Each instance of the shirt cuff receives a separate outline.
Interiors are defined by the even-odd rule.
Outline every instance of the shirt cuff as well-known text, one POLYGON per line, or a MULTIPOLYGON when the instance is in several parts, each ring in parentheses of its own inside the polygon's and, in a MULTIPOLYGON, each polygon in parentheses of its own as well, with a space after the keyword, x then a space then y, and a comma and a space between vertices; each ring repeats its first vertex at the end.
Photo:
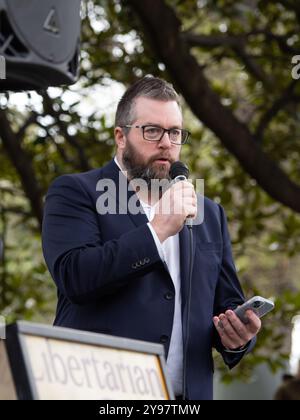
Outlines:
POLYGON ((239 348, 233 350, 225 348, 224 351, 228 353, 242 353, 246 351, 248 349, 250 342, 247 343, 247 344, 239 348))
POLYGON ((163 250, 162 245, 154 229, 151 225, 149 221, 147 224, 151 232, 157 248, 157 250, 161 259, 165 262, 165 258, 163 250))

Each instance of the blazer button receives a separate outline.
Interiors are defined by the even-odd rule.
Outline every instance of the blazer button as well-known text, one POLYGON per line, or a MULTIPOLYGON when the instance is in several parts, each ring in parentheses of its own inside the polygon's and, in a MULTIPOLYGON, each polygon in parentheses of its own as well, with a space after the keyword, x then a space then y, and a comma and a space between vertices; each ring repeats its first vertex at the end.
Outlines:
POLYGON ((160 338, 160 342, 163 343, 167 343, 169 339, 170 338, 166 335, 162 335, 160 338))
POLYGON ((173 297, 173 293, 169 292, 166 292, 164 296, 166 300, 172 300, 174 296, 173 297))

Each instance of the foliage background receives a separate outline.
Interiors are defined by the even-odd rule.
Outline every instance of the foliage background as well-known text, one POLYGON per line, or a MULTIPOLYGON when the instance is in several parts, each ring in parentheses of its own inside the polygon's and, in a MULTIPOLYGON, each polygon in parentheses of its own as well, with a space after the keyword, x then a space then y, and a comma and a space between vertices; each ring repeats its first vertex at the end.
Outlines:
MULTIPOLYGON (((291 318, 300 312, 300 272, 300 195, 298 186, 300 182, 300 106, 300 83, 292 78, 292 57, 300 52, 300 7, 293 1, 221 1, 189 0, 141 2, 149 17, 147 22, 136 1, 102 0, 87 1, 83 2, 82 19, 81 80, 75 85, 67 88, 51 88, 46 91, 17 94, 5 93, 0 96, 0 230, 4 251, 0 268, 0 312, 10 322, 20 319, 51 323, 55 312, 56 291, 42 257, 40 231, 43 198, 51 181, 61 174, 86 170, 104 165, 114 154, 113 131, 113 115, 118 100, 126 87, 142 75, 150 74, 170 79, 179 91, 184 93, 183 102, 186 125, 193 133, 191 142, 183 151, 182 157, 190 166, 193 176, 204 178, 206 195, 224 206, 228 216, 236 265, 247 297, 258 294, 276 299, 276 311, 266 318, 255 351, 233 372, 222 371, 224 380, 249 376, 255 364, 266 361, 273 370, 285 365, 290 347, 291 318), (209 99, 218 98, 230 126, 232 116, 246 128, 251 136, 249 147, 264 153, 285 175, 277 178, 260 161, 247 163, 233 149, 243 146, 244 139, 239 137, 238 126, 231 125, 234 145, 230 148, 218 125, 219 111, 209 99), (212 118, 195 113, 195 98, 188 91, 196 74, 192 71, 184 86, 180 72, 184 47, 196 61, 209 89, 194 93, 199 104, 207 102, 212 118), (165 46, 177 34, 183 47, 178 46, 177 73, 174 69, 174 54, 159 50, 151 17, 157 12, 181 21, 177 26, 172 19, 159 22, 165 37, 165 46), (290 184, 284 184, 285 176, 295 187, 289 190, 290 184)), ((217 367, 222 366, 216 358, 217 367)))

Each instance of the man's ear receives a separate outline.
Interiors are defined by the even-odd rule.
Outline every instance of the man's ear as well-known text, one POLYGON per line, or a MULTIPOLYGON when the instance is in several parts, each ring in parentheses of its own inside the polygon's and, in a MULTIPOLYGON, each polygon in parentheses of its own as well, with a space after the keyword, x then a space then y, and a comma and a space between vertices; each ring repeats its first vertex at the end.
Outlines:
POLYGON ((124 149, 126 145, 126 137, 121 127, 116 127, 114 130, 114 135, 116 144, 119 149, 124 149))

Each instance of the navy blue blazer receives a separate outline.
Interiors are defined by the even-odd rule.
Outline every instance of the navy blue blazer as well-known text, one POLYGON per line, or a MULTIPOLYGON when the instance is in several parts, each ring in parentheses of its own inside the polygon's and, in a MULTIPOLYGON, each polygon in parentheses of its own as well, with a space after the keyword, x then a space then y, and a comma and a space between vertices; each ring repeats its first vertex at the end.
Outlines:
MULTIPOLYGON (((114 200, 122 206, 118 199, 119 167, 112 161, 104 167, 80 174, 64 175, 56 179, 50 187, 46 199, 43 226, 43 249, 45 260, 58 289, 58 301, 55 325, 164 344, 167 356, 173 323, 175 290, 166 266, 161 260, 144 214, 113 214, 99 215, 96 209, 96 201, 102 193, 96 190, 97 181, 108 178, 114 181, 117 187, 114 200)), ((222 207, 205 198, 205 215, 203 224, 193 227, 194 243, 194 259, 190 321, 190 336, 187 349, 187 398, 192 399, 212 399, 213 371, 212 346, 220 351, 226 364, 231 368, 241 359, 243 353, 234 354, 225 352, 213 325, 213 316, 244 303, 244 297, 237 276, 231 253, 231 247, 225 215, 222 207)), ((183 334, 184 341, 186 333, 185 329, 189 250, 188 230, 186 226, 179 232, 182 299, 183 334)))

